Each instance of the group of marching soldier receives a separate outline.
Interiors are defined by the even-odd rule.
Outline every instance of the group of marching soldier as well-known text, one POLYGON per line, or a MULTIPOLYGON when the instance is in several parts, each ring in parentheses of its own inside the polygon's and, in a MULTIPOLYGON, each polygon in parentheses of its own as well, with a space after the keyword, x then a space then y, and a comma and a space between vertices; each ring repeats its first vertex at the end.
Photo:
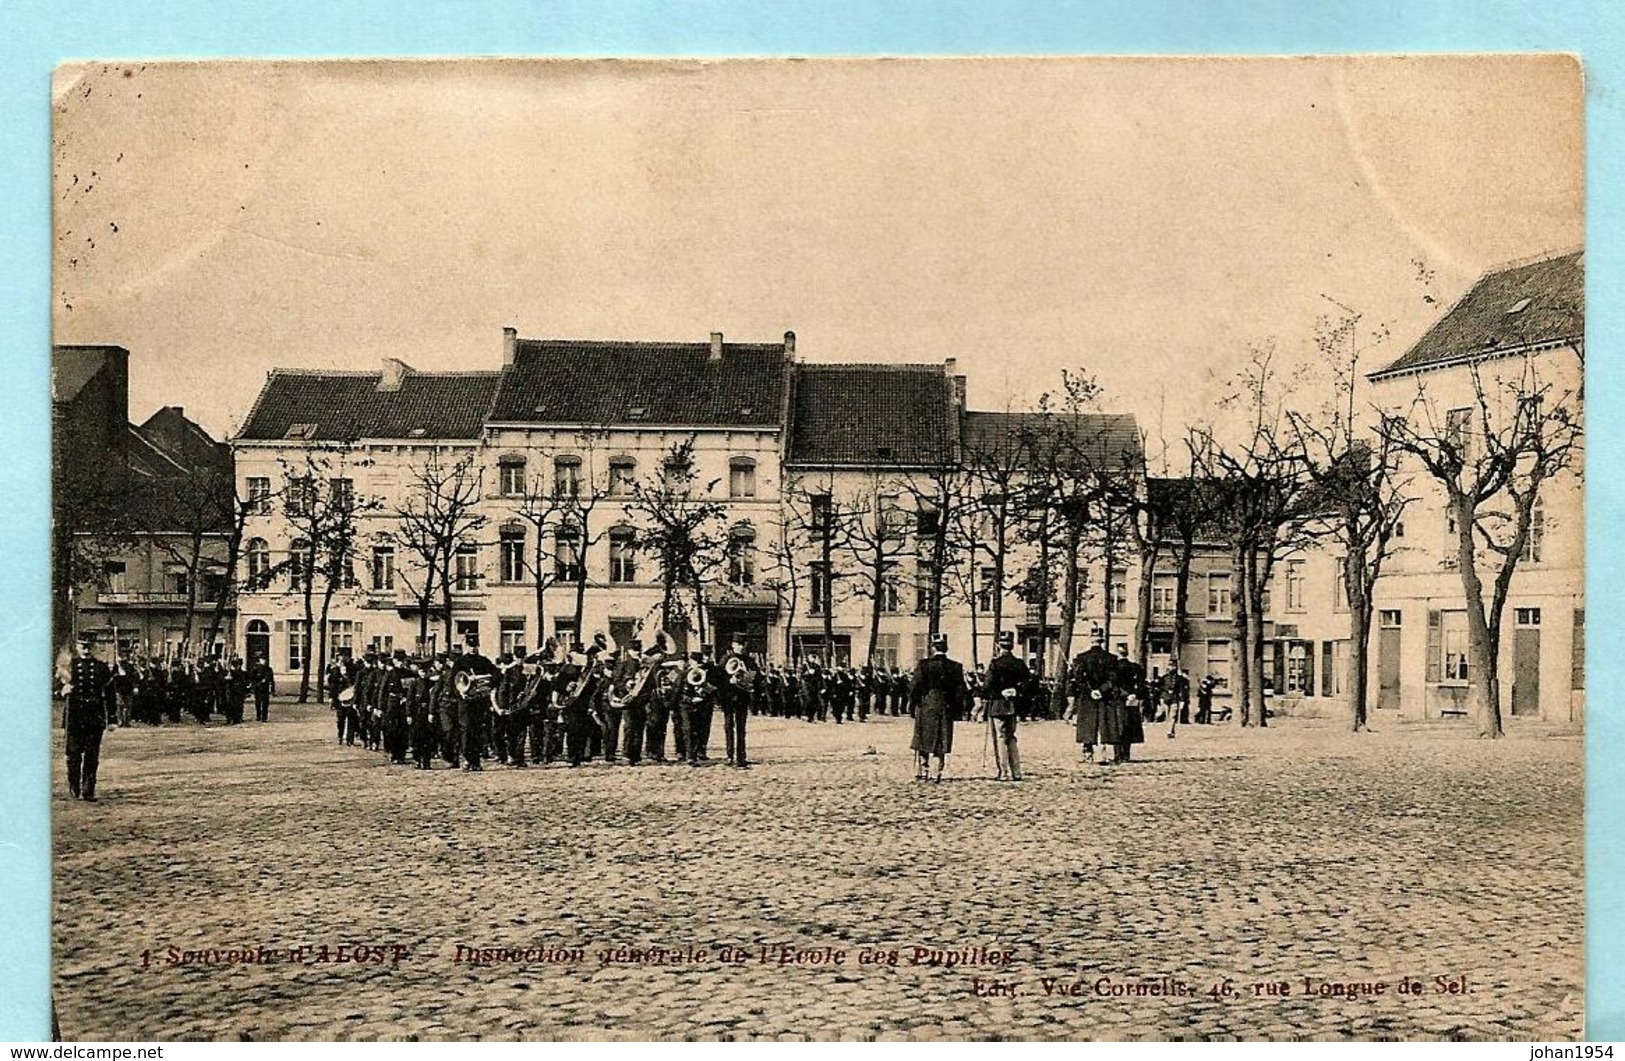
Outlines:
POLYGON ((358 661, 336 661, 326 674, 326 689, 334 706, 338 742, 387 753, 392 762, 431 770, 437 760, 470 771, 482 770, 488 759, 515 768, 565 761, 573 768, 598 757, 609 763, 686 762, 696 766, 709 760, 714 718, 722 715, 725 762, 736 767, 747 767, 746 720, 764 671, 738 640, 720 659, 709 649, 684 655, 671 649, 664 635, 648 646, 636 640, 624 649, 612 648, 601 634, 590 645, 550 643, 536 654, 519 649, 493 660, 481 654, 472 639, 465 648, 428 658, 370 651, 358 661))

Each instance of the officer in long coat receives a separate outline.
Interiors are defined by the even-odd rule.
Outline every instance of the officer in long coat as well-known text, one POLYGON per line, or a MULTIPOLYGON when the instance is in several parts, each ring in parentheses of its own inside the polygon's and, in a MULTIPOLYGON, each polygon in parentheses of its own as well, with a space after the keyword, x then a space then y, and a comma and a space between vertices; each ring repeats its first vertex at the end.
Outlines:
MULTIPOLYGON (((274 691, 274 673, 263 657, 257 657, 248 668, 247 675, 249 687, 254 700, 256 721, 262 723, 268 722, 269 700, 274 691)), ((334 701, 335 711, 339 709, 336 701, 337 690, 329 690, 334 701)))
POLYGON ((435 681, 427 663, 420 659, 413 662, 409 670, 406 701, 411 752, 416 769, 432 770, 432 763, 438 743, 438 728, 433 706, 435 681))
POLYGON ((948 639, 941 633, 931 636, 932 655, 918 664, 909 696, 915 719, 911 747, 917 757, 917 779, 940 782, 945 766, 945 759, 952 751, 953 723, 967 708, 967 690, 962 664, 947 657, 948 639), (929 768, 932 758, 936 761, 934 774, 929 768))
POLYGON ((746 754, 746 720, 750 712, 758 673, 756 665, 747 652, 745 643, 741 637, 735 636, 720 668, 723 683, 720 690, 726 740, 726 760, 731 765, 742 768, 748 766, 746 754))
POLYGON ((1143 666, 1129 658, 1126 646, 1113 662, 1112 690, 1101 719, 1101 742, 1113 748, 1112 763, 1127 763, 1130 759, 1130 750, 1133 744, 1144 742, 1142 707, 1148 696, 1148 684, 1143 666))
POLYGON ((409 751, 408 690, 409 675, 405 650, 396 648, 386 668, 382 671, 379 683, 378 702, 380 711, 382 746, 392 763, 405 765, 409 751))
POLYGON ((94 803, 101 741, 112 717, 114 692, 112 670, 93 655, 93 639, 82 636, 78 641, 74 658, 68 664, 64 678, 65 707, 64 724, 69 788, 73 797, 94 803))
POLYGON ((1103 632, 1097 629, 1092 632, 1090 648, 1076 657, 1071 666, 1068 682, 1069 707, 1076 721, 1075 740, 1081 747, 1082 759, 1092 760, 1096 745, 1102 743, 1101 731, 1102 717, 1110 697, 1114 692, 1115 662, 1105 648, 1103 632))

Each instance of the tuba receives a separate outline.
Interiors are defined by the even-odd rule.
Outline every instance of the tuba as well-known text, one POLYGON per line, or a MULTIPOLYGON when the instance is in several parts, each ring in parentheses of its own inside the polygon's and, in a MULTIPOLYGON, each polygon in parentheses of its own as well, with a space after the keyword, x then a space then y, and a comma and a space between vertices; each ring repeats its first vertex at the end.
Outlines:
POLYGON ((492 679, 487 675, 473 673, 469 671, 461 671, 454 676, 453 683, 455 690, 464 700, 476 698, 482 695, 492 695, 494 691, 492 679))
POLYGON ((726 662, 724 668, 730 681, 735 687, 748 688, 752 681, 752 673, 749 663, 741 656, 730 656, 726 662))
POLYGON ((619 693, 613 688, 608 691, 607 698, 609 706, 617 710, 621 710, 633 703, 641 694, 654 673, 655 668, 641 664, 639 669, 623 687, 619 693))

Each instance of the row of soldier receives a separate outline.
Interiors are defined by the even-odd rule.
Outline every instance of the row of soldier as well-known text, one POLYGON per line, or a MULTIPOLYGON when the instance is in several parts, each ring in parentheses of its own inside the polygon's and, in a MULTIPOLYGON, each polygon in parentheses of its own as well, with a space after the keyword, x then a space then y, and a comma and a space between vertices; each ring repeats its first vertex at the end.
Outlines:
MULTIPOLYGON (((245 702, 252 697, 257 721, 268 721, 270 700, 275 691, 274 672, 262 658, 246 665, 240 657, 153 656, 126 647, 120 649, 109 670, 112 723, 122 728, 137 724, 157 726, 164 722, 179 723, 184 714, 205 725, 217 715, 230 725, 244 722, 245 702)), ((85 639, 94 654, 94 639, 85 639)))
POLYGON ((335 661, 326 674, 326 689, 334 706, 337 741, 387 753, 392 762, 431 770, 436 760, 470 771, 482 770, 489 759, 514 768, 563 761, 574 767, 599 757, 610 763, 685 761, 694 765, 709 761, 714 718, 722 715, 726 763, 740 768, 748 765, 745 719, 766 676, 737 640, 721 659, 708 648, 688 655, 671 650, 664 635, 647 647, 637 640, 624 650, 612 648, 601 634, 590 645, 550 643, 536 654, 519 649, 493 660, 480 653, 475 639, 451 653, 416 658, 399 649, 385 655, 372 650, 356 661, 335 661))

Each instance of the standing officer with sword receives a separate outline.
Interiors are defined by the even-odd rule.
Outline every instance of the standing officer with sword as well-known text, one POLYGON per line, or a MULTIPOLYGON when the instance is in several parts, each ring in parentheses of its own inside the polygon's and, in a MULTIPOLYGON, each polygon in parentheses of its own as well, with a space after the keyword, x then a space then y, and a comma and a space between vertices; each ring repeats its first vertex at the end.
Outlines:
POLYGON ((999 654, 989 667, 983 692, 986 705, 986 718, 994 751, 998 780, 1022 781, 1016 733, 1019 702, 1031 682, 1031 674, 1026 664, 1013 654, 1014 632, 1004 631, 998 637, 999 654))

